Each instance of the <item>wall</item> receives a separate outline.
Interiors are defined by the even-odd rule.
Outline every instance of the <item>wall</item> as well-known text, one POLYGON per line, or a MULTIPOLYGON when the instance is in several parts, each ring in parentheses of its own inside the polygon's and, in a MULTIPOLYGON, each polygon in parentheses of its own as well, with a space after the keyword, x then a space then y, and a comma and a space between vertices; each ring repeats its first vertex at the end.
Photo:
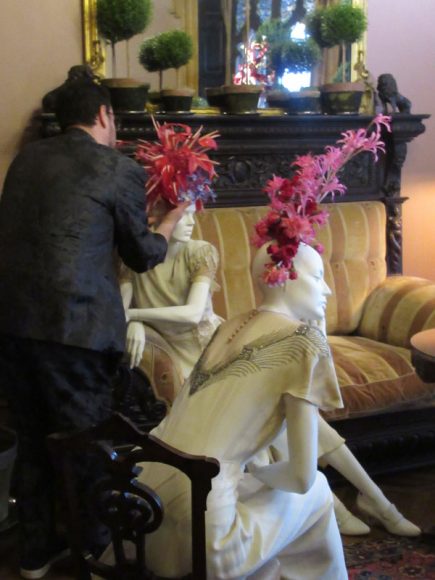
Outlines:
POLYGON ((0 109, 2 113, 2 128, 0 134, 0 189, 7 168, 17 149, 24 131, 33 113, 40 105, 42 96, 63 81, 69 68, 73 65, 81 63, 82 57, 81 30, 81 0, 2 0, 2 15, 0 21, 1 54, 0 61, 0 75, 3 85, 0 94, 0 109))
MULTIPOLYGON (((434 0, 419 0, 411 4, 408 0, 369 0, 368 5, 368 50, 367 67, 375 77, 386 72, 392 73, 396 78, 400 92, 412 101, 412 112, 435 114, 435 38, 433 32, 434 0)), ((402 195, 409 198, 403 207, 404 257, 404 273, 435 279, 435 118, 425 120, 426 132, 408 145, 408 155, 402 173, 402 195)))

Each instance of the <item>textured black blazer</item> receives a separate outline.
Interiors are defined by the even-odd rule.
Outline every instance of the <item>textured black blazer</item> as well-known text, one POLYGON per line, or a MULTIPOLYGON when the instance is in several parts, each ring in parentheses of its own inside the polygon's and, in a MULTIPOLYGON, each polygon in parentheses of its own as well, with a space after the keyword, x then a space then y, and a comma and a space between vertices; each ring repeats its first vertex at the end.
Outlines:
POLYGON ((64 134, 30 144, 16 157, 7 174, 0 204, 0 333, 50 341, 102 351, 123 351, 125 346, 125 320, 114 261, 114 249, 118 252, 125 264, 135 271, 142 272, 163 260, 167 247, 165 238, 148 230, 145 211, 145 172, 137 163, 109 147, 99 145, 87 132, 72 128, 64 134))

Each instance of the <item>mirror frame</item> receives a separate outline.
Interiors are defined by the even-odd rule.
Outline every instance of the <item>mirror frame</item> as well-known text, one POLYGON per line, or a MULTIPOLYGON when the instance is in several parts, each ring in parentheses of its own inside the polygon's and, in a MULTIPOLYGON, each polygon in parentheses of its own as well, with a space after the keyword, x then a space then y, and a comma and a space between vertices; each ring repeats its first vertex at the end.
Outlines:
MULTIPOLYGON (((106 50, 99 36, 96 20, 96 8, 97 0, 82 0, 83 55, 84 62, 89 65, 96 74, 102 77, 106 77, 106 50)), ((185 67, 186 85, 198 90, 198 0, 172 0, 172 5, 169 9, 169 13, 181 20, 181 28, 192 36, 194 47, 193 57, 185 67)), ((356 62, 365 69, 365 58, 367 51, 367 31, 361 41, 352 46, 351 76, 353 81, 359 75, 355 69, 356 62)), ((368 0, 352 0, 353 4, 362 7, 367 16, 368 10, 368 0)))

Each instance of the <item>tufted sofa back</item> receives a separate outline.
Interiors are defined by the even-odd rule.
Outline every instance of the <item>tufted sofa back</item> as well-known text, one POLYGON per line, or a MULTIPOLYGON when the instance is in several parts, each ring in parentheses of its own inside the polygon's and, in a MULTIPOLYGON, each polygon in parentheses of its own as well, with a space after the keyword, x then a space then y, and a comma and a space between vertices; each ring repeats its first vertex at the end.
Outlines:
MULTIPOLYGON (((327 334, 350 334, 358 327, 364 304, 370 292, 386 278, 386 215, 384 205, 380 202, 349 202, 326 205, 330 215, 329 224, 319 230, 318 239, 324 246, 323 258, 325 269, 325 278, 332 291, 327 310, 327 334)), ((207 240, 217 248, 220 256, 220 263, 217 279, 222 291, 214 293, 213 302, 215 312, 227 319, 255 307, 260 299, 259 293, 252 282, 250 271, 251 262, 256 250, 249 242, 255 222, 265 214, 266 206, 219 208, 208 209, 197 214, 194 238, 207 240)))

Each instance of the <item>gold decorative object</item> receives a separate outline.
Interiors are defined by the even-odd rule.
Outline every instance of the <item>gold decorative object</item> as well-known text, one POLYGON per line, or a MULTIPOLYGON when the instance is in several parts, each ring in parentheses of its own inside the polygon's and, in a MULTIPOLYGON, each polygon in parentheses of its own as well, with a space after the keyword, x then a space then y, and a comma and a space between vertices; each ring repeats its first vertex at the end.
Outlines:
POLYGON ((84 62, 90 66, 93 72, 99 76, 104 77, 105 75, 105 51, 101 43, 99 36, 96 19, 96 0, 82 0, 82 13, 83 35, 83 50, 84 62))

